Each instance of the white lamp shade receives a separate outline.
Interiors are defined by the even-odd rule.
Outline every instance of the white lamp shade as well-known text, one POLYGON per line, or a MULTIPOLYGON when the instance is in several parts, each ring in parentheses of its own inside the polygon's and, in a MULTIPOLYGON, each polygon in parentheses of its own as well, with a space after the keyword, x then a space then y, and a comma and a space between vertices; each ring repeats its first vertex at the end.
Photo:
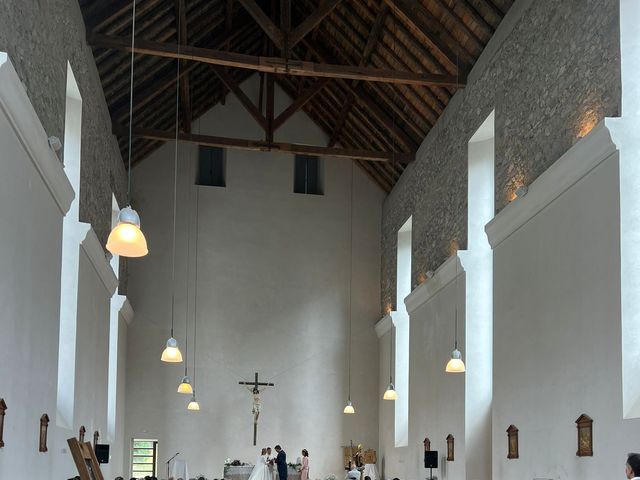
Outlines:
POLYGON ((200 409, 199 403, 197 401, 195 395, 193 395, 192 398, 187 407, 188 410, 193 411, 199 411, 200 409))
POLYGON ((466 370, 465 365, 461 357, 461 354, 459 350, 455 349, 452 353, 452 357, 447 364, 445 371, 448 373, 464 373, 466 370))
POLYGON ((133 258, 144 256, 148 254, 147 243, 145 237, 140 228, 140 221, 137 212, 129 207, 125 207, 120 212, 118 219, 118 223, 111 232, 108 238, 106 246, 107 250, 116 255, 133 258))
POLYGON ((182 379, 177 391, 178 393, 185 394, 193 394, 193 389, 191 383, 190 377, 185 375, 182 379))
POLYGON ((343 411, 344 414, 354 414, 355 412, 355 410, 353 406, 351 401, 349 400, 346 405, 343 411))
POLYGON ((384 392, 383 399, 393 401, 397 400, 398 396, 393 384, 391 382, 388 386, 386 391, 384 392))
POLYGON ((167 342, 166 347, 162 353, 161 361, 169 363, 181 363, 183 360, 182 355, 177 345, 177 341, 174 337, 170 337, 167 342))

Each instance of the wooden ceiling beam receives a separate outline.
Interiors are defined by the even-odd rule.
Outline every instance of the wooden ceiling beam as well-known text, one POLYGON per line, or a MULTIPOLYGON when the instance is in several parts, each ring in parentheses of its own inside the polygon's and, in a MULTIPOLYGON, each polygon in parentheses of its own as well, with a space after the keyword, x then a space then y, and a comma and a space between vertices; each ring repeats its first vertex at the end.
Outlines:
POLYGON ((339 5, 342 0, 327 0, 321 2, 320 6, 291 32, 289 39, 289 48, 293 48, 297 44, 323 20, 327 16, 339 5))
MULTIPOLYGON (((396 161, 403 163, 408 163, 413 159, 413 155, 389 152, 373 151, 361 149, 332 148, 281 142, 268 142, 260 140, 232 138, 188 133, 178 133, 178 141, 205 146, 236 149, 252 151, 267 151, 315 156, 321 156, 382 162, 396 161)), ((134 138, 168 142, 175 140, 175 133, 162 130, 138 128, 133 128, 133 134, 134 138)), ((121 127, 114 127, 115 132, 123 133, 121 127)))
MULTIPOLYGON (((393 120, 370 98, 366 94, 362 88, 355 88, 348 82, 343 82, 345 88, 346 88, 348 96, 353 95, 359 101, 365 105, 373 116, 388 130, 384 133, 396 136, 408 151, 415 151, 417 147, 416 143, 402 130, 398 126, 394 124, 393 120)), ((305 45, 314 52, 317 58, 324 62, 328 60, 328 57, 324 56, 316 47, 305 41, 305 45)), ((348 116, 348 110, 344 117, 348 116)))
MULTIPOLYGON (((465 78, 451 75, 446 75, 387 70, 349 65, 321 64, 298 60, 294 61, 276 57, 263 57, 190 46, 179 47, 174 44, 149 41, 140 39, 135 43, 135 52, 139 54, 195 61, 217 65, 261 71, 271 73, 299 76, 326 77, 388 83, 422 85, 438 85, 454 87, 463 87, 465 83, 465 78)), ((94 48, 109 48, 129 52, 131 51, 130 39, 126 37, 107 36, 98 34, 89 34, 87 41, 94 48)))
MULTIPOLYGON (((385 86, 393 90, 398 89, 401 93, 403 108, 410 110, 417 117, 404 122, 417 133, 416 142, 420 143, 424 137, 425 132, 430 126, 430 122, 435 123, 439 115, 430 107, 429 100, 423 97, 429 95, 432 89, 446 90, 441 87, 431 87, 425 91, 418 86, 394 86, 377 83, 369 83, 368 87, 386 102, 386 108, 390 108, 401 118, 406 118, 401 109, 396 105, 395 94, 387 96, 385 86)), ((326 22, 327 35, 337 39, 340 43, 352 45, 356 50, 366 43, 353 41, 359 36, 359 29, 351 25, 344 15, 341 19, 343 27, 339 27, 333 20, 326 22), (350 28, 344 32, 339 30, 345 26, 350 28)), ((394 68, 390 62, 386 60, 385 55, 389 55, 395 60, 395 64, 406 66, 407 64, 391 49, 383 42, 378 42, 378 49, 384 53, 377 54, 377 51, 372 54, 372 58, 376 58, 377 62, 376 66, 383 68, 394 68)), ((337 49, 335 61, 348 64, 354 60, 341 49, 337 49)), ((385 28, 385 35, 394 35, 389 30, 385 28)), ((317 58, 321 62, 327 55, 317 58)), ((345 5, 345 9, 349 9, 351 5, 345 5)))
MULTIPOLYGON (((114 104, 120 99, 128 94, 130 61, 126 56, 115 54, 110 50, 106 50, 109 60, 97 65, 105 91, 105 95, 110 104, 114 104)), ((170 64, 161 58, 144 56, 135 58, 135 78, 136 84, 142 84, 148 81, 157 79, 159 73, 170 64)), ((209 35, 215 34, 220 30, 220 36, 223 30, 218 28, 224 20, 218 13, 214 18, 205 23, 200 17, 196 17, 190 28, 190 40, 192 44, 197 45, 209 35)), ((175 33, 172 29, 158 37, 154 37, 156 41, 171 41, 175 33)), ((146 37, 145 33, 138 38, 146 37)), ((166 15, 169 19, 172 15, 166 15)))
POLYGON ((214 70, 215 72, 226 87, 235 95, 246 110, 266 132, 267 129, 267 120, 249 97, 242 90, 239 85, 224 68, 215 65, 214 70))
MULTIPOLYGON (((134 100, 133 111, 135 113, 152 101, 165 91, 175 85, 176 81, 176 76, 171 69, 169 74, 160 77, 153 81, 148 87, 134 95, 134 100)), ((249 30, 248 26, 245 26, 233 32, 228 36, 224 33, 220 35, 213 41, 213 45, 218 45, 222 47, 229 37, 233 40, 247 35, 249 30)), ((129 112, 129 103, 127 100, 126 104, 123 102, 122 106, 115 111, 112 116, 115 122, 121 123, 129 112)), ((188 63, 185 68, 181 69, 180 77, 181 79, 186 75, 192 72, 202 64, 197 63, 188 63)))
MULTIPOLYGON (((382 4, 377 16, 372 27, 359 64, 363 66, 368 64, 372 53, 377 43, 383 28, 385 20, 389 10, 387 4, 382 4)), ((358 81, 352 83, 353 90, 349 92, 347 100, 343 105, 342 109, 330 138, 329 146, 333 146, 339 138, 342 129, 354 102, 355 94, 354 90, 358 87, 358 81)))
POLYGON ((306 89, 292 102, 290 106, 274 119, 273 124, 273 130, 275 131, 280 127, 294 114, 299 110, 317 94, 323 90, 323 89, 331 79, 327 78, 323 78, 318 80, 306 89))
POLYGON ((282 31, 274 23, 264 11, 256 2, 255 0, 238 0, 247 11, 266 34, 278 48, 283 49, 284 47, 284 36, 282 31))
MULTIPOLYGON (((391 191, 392 187, 392 183, 380 175, 376 168, 382 162, 371 162, 360 160, 353 160, 381 189, 387 193, 391 191)), ((329 136, 332 130, 332 120, 335 116, 334 112, 329 112, 322 106, 318 104, 320 108, 312 107, 309 112, 309 115, 320 128, 329 136)), ((284 90, 290 93, 295 92, 296 88, 292 83, 290 78, 283 77, 279 79, 279 83, 284 90)), ((351 146, 355 145, 355 142, 351 144, 344 142, 343 147, 349 148, 351 146)))

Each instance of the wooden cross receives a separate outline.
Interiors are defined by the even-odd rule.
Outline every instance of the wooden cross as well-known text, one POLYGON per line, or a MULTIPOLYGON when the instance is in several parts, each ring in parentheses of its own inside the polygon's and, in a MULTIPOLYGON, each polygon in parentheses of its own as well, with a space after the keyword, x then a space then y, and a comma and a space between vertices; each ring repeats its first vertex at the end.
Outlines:
POLYGON ((259 375, 256 371, 254 382, 250 382, 242 381, 239 382, 240 385, 251 386, 253 387, 251 391, 254 397, 252 414, 254 415, 254 426, 253 441, 253 445, 256 446, 257 442, 257 425, 261 407, 259 395, 261 391, 259 387, 264 386, 264 387, 273 386, 276 384, 272 383, 259 382, 259 375))

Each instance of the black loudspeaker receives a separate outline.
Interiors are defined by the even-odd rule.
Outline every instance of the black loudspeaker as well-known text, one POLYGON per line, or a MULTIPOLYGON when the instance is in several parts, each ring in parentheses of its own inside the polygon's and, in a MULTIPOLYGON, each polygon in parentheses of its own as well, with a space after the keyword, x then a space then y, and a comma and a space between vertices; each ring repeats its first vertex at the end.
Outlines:
POLYGON ((430 468, 437 469, 438 467, 438 452, 436 451, 425 451, 424 454, 424 464, 425 468, 430 468))
POLYGON ((109 459, 110 445, 108 444, 95 444, 95 450, 96 458, 100 464, 104 464, 109 463, 109 459))

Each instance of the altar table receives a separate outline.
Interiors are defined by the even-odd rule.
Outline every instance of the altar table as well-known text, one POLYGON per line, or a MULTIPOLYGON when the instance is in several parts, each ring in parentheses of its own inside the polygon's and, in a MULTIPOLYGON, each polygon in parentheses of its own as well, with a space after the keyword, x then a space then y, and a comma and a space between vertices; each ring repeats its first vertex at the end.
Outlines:
MULTIPOLYGON (((248 480, 254 467, 255 466, 249 465, 244 466, 225 466, 224 471, 224 480, 248 480)), ((295 468, 289 467, 288 470, 288 480, 300 480, 300 474, 295 468)), ((278 479, 277 470, 276 468, 276 480, 278 479)))

